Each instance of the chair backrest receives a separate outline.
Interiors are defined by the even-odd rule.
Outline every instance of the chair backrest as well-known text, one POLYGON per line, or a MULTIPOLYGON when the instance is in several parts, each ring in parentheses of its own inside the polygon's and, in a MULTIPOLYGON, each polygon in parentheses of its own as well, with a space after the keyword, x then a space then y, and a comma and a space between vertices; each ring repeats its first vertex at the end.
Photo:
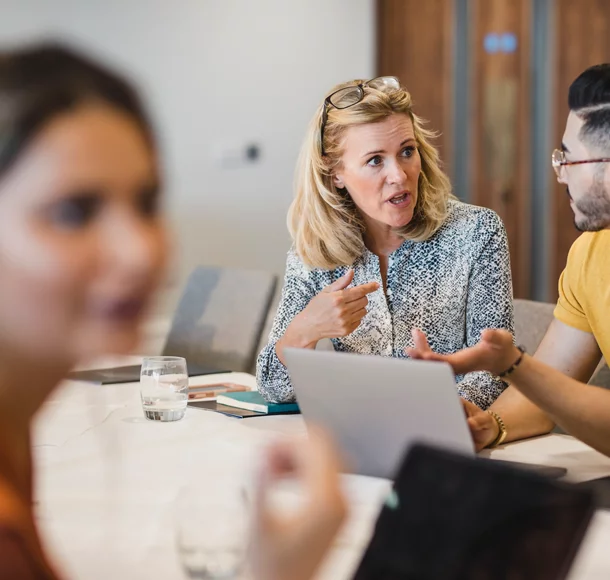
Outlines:
POLYGON ((523 345, 529 354, 534 354, 553 319, 553 314, 555 305, 553 304, 520 299, 514 299, 514 306, 515 328, 515 336, 517 344, 523 345))
POLYGON ((610 390, 610 369, 603 358, 593 376, 589 382, 589 384, 596 386, 605 388, 610 390))
POLYGON ((188 280, 174 316, 163 354, 184 357, 193 364, 238 372, 253 372, 258 347, 277 284, 277 275, 260 271, 200 266, 194 270, 188 280))

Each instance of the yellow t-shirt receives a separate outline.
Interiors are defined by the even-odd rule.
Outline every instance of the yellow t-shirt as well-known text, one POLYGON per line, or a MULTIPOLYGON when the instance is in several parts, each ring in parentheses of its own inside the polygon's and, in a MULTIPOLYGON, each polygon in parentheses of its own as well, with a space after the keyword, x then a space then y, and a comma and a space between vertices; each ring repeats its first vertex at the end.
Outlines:
POLYGON ((572 327, 593 334, 605 359, 610 362, 610 229, 597 232, 585 232, 575 241, 570 250, 566 266, 559 280, 559 298, 554 314, 558 320, 572 327))

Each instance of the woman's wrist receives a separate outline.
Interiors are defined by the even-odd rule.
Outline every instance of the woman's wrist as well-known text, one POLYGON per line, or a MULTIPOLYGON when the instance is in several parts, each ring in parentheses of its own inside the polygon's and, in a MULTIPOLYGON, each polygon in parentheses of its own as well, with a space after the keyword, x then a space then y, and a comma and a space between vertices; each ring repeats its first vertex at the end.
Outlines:
POLYGON ((316 338, 310 327, 302 322, 298 314, 287 328, 283 336, 276 344, 276 353, 283 365, 283 348, 307 348, 314 349, 320 339, 316 338))
POLYGON ((296 316, 288 327, 284 335, 287 340, 286 346, 291 346, 297 348, 314 348, 321 338, 312 326, 304 319, 303 312, 302 312, 296 316))

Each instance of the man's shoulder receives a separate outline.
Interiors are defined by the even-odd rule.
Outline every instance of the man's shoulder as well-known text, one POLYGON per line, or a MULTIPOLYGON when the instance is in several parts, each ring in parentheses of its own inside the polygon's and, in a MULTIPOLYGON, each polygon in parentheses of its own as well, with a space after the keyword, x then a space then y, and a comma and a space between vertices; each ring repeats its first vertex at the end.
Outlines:
POLYGON ((575 267, 586 270, 590 268, 596 268, 600 261, 610 260, 610 230, 602 230, 597 232, 584 232, 577 238, 570 249, 568 260, 568 267, 575 267))

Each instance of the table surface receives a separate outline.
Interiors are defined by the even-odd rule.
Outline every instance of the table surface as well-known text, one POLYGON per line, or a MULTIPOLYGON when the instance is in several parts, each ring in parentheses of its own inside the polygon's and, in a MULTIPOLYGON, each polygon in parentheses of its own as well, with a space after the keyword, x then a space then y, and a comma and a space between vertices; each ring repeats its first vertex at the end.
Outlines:
MULTIPOLYGON (((304 437, 305 429, 301 416, 278 416, 239 420, 208 411, 188 408, 184 419, 171 423, 150 422, 143 417, 137 384, 101 385, 67 382, 54 392, 42 409, 34 425, 33 442, 36 467, 36 513, 43 540, 55 563, 66 579, 184 579, 175 550, 173 510, 178 492, 189 483, 234 481, 249 486, 262 448, 278 437, 304 437)), ((380 505, 389 487, 389 481, 359 476, 344 476, 343 481, 351 508, 350 518, 337 540, 319 575, 320 580, 349 579, 368 541, 380 505)), ((485 454, 495 458, 568 467, 568 479, 578 481, 610 475, 610 460, 567 435, 550 435, 508 445, 485 454)), ((606 580, 610 572, 610 512, 598 512, 570 574, 570 580, 606 580)), ((254 387, 254 377, 245 373, 190 379, 193 385, 228 380, 254 387)))

